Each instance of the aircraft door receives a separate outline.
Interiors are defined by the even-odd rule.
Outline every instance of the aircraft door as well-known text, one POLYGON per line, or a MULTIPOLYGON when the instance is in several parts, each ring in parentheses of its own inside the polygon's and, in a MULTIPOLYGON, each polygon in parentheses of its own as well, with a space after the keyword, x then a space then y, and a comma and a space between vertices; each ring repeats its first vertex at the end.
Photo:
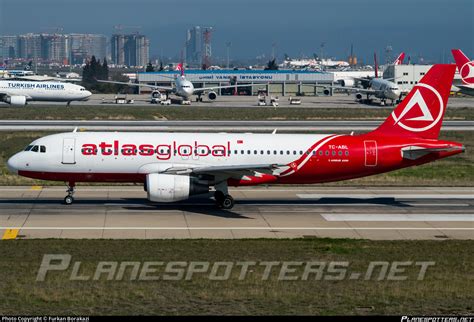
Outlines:
POLYGON ((63 143, 62 162, 64 164, 75 164, 75 139, 68 138, 64 138, 66 139, 63 139, 63 143))
POLYGON ((377 166, 377 158, 378 160, 377 151, 377 143, 374 139, 369 141, 364 141, 365 155, 365 166, 377 166))

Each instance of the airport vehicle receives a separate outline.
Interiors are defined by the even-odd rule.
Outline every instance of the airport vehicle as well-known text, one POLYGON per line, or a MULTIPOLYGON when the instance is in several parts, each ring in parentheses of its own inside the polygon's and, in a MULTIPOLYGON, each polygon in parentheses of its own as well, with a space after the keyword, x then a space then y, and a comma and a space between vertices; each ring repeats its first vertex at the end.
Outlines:
POLYGON ((0 100, 14 106, 25 106, 30 101, 40 101, 63 102, 67 102, 67 106, 73 101, 80 101, 87 100, 92 94, 91 92, 86 90, 83 86, 67 83, 43 81, 29 81, 7 80, 0 80, 0 100))
POLYGON ((458 88, 459 88, 460 92, 467 95, 474 96, 474 61, 470 61, 470 59, 459 49, 452 49, 452 54, 455 60, 459 73, 461 77, 461 83, 452 84, 458 88))
POLYGON ((353 134, 275 134, 219 133, 181 133, 73 132, 50 135, 37 139, 20 152, 11 157, 7 163, 9 170, 30 178, 67 182, 68 188, 64 202, 70 205, 73 201, 74 187, 77 182, 125 182, 142 183, 151 202, 172 202, 188 199, 191 195, 208 194, 211 187, 215 188, 214 197, 219 208, 230 209, 235 205, 227 186, 247 186, 263 184, 310 184, 337 181, 362 177, 426 163, 461 153, 465 149, 461 143, 438 140, 440 130, 455 70, 455 65, 434 65, 430 70, 380 126, 372 132, 357 135, 353 134))
POLYGON ((217 98, 216 90, 226 88, 234 88, 241 87, 258 86, 258 84, 233 85, 202 87, 195 87, 191 81, 187 80, 185 76, 183 64, 179 63, 177 69, 181 74, 175 78, 175 87, 158 86, 154 85, 133 83, 121 82, 98 80, 98 82, 118 84, 132 86, 146 87, 152 89, 151 100, 152 103, 159 103, 159 101, 166 101, 169 99, 169 95, 172 94, 178 97, 182 98, 182 105, 189 105, 191 101, 191 96, 197 95, 196 101, 202 101, 202 94, 207 93, 208 100, 213 101, 217 98))

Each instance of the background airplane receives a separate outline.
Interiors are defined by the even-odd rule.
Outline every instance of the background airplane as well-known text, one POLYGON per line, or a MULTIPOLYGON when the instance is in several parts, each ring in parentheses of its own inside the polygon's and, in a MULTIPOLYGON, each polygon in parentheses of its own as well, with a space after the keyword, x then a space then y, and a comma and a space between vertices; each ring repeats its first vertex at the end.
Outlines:
POLYGON ((461 77, 461 83, 454 83, 453 85, 459 88, 460 92, 467 95, 474 96, 474 61, 470 61, 470 59, 459 49, 452 49, 452 54, 456 63, 459 73, 461 77))
MULTIPOLYGON (((378 77, 378 67, 376 54, 374 52, 375 74, 375 78, 362 78, 352 77, 352 79, 346 80, 340 80, 341 86, 332 86, 316 85, 320 87, 325 87, 323 92, 325 95, 329 95, 331 91, 327 88, 342 90, 346 92, 354 92, 357 100, 362 100, 364 95, 366 95, 366 101, 370 103, 370 97, 373 96, 381 100, 381 105, 386 105, 388 99, 392 105, 396 102, 400 102, 403 94, 398 85, 394 82, 388 79, 385 79, 378 77), (362 86, 362 88, 353 86, 357 80, 362 86)), ((402 64, 405 56, 403 52, 394 60, 393 64, 397 65, 402 64)))
POLYGON ((212 186, 215 190, 214 196, 218 206, 225 209, 233 208, 234 202, 228 191, 228 186, 246 186, 275 183, 284 184, 307 184, 337 181, 362 177, 426 163, 463 152, 465 147, 461 143, 438 140, 455 70, 455 65, 434 65, 384 122, 374 131, 359 135, 286 134, 202 133, 73 132, 50 135, 35 140, 25 150, 14 155, 7 162, 8 168, 22 176, 45 180, 66 181, 69 187, 64 203, 72 204, 75 184, 79 182, 131 182, 144 184, 148 199, 153 202, 172 202, 188 199, 191 195, 208 194, 212 186))
POLYGON ((73 101, 79 101, 86 100, 93 94, 82 86, 68 83, 43 81, 5 80, 0 80, 0 100, 13 106, 25 106, 30 101, 67 102, 67 106, 73 101))
POLYGON ((191 98, 193 95, 197 95, 196 101, 202 101, 202 95, 206 93, 209 100, 214 101, 217 97, 215 90, 219 89, 230 88, 245 87, 258 86, 262 84, 231 85, 221 86, 199 87, 194 87, 193 83, 186 79, 182 63, 180 63, 176 70, 180 72, 179 76, 175 77, 175 87, 158 86, 154 85, 111 81, 98 80, 98 82, 118 84, 133 86, 147 87, 152 89, 152 100, 158 99, 163 95, 167 96, 163 99, 167 100, 170 94, 174 95, 182 99, 182 104, 190 104, 191 98))

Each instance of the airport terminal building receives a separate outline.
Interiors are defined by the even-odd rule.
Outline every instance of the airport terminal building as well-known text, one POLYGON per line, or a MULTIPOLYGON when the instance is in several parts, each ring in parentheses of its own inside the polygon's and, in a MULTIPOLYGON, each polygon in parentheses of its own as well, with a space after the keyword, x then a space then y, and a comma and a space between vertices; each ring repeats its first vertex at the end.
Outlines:
MULTIPOLYGON (((288 96, 303 95, 322 95, 323 87, 312 86, 315 85, 330 85, 336 83, 335 74, 331 72, 299 70, 186 70, 186 78, 192 82, 196 86, 202 87, 234 85, 235 84, 261 84, 261 86, 245 87, 238 87, 238 95, 255 95, 259 91, 265 91, 270 95, 288 96)), ((148 72, 138 73, 137 80, 139 83, 152 85, 171 86, 173 79, 178 73, 177 71, 165 71, 161 72, 148 72)), ((218 95, 231 95, 235 93, 235 88, 223 89, 218 91, 218 95)), ((149 91, 148 89, 140 88, 141 92, 149 91)))

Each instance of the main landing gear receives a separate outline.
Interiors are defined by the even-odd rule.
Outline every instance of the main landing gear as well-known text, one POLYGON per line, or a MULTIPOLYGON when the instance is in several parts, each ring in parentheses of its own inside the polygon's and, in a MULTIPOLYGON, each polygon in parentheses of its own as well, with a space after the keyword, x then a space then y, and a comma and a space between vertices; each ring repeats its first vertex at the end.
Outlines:
POLYGON ((234 207, 235 203, 234 199, 230 195, 223 192, 224 191, 217 190, 214 195, 215 200, 216 202, 216 206, 221 209, 225 209, 227 210, 233 208, 233 205, 234 207))
POLYGON ((75 184, 73 183, 69 183, 67 187, 68 187, 66 193, 67 191, 67 195, 64 199, 64 204, 69 205, 71 205, 74 201, 74 197, 75 188, 74 190, 75 184))

